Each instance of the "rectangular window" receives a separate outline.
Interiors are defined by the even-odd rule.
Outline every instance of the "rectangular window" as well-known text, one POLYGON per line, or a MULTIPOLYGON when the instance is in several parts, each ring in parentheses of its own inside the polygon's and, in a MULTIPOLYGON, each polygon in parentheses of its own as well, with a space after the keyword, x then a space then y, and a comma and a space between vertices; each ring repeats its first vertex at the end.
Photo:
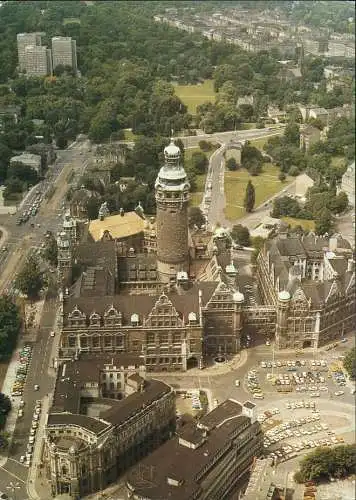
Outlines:
POLYGON ((70 337, 68 337, 68 343, 69 347, 75 347, 76 343, 76 338, 72 336, 70 337))
POLYGON ((148 333, 146 337, 147 344, 155 344, 155 334, 153 333, 148 333))
POLYGON ((178 333, 173 333, 173 344, 180 344, 181 342, 181 334, 180 332, 178 333))
POLYGON ((168 344, 168 333, 161 333, 159 336, 160 345, 161 344, 168 344))

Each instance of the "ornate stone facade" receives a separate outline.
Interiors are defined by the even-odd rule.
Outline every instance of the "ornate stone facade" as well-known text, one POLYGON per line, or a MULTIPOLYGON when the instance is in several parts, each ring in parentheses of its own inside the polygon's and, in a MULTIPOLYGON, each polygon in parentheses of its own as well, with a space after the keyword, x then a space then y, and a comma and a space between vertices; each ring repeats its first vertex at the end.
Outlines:
POLYGON ((282 235, 273 240, 267 241, 258 258, 257 276, 260 292, 265 303, 274 305, 276 312, 276 345, 280 348, 292 348, 319 347, 341 338, 346 334, 354 331, 356 317, 355 304, 355 263, 349 243, 337 234, 330 238, 320 237, 310 234, 301 238, 293 236, 282 235))
POLYGON ((144 369, 140 364, 139 358, 133 359, 118 357, 110 360, 88 359, 64 364, 60 367, 52 407, 49 413, 45 431, 44 461, 46 477, 50 480, 53 496, 67 494, 74 498, 82 498, 86 495, 103 489, 113 481, 130 466, 169 438, 175 427, 175 400, 173 390, 162 382, 144 378, 144 369), (112 380, 111 385, 120 385, 121 400, 103 398, 107 390, 107 379, 112 380))

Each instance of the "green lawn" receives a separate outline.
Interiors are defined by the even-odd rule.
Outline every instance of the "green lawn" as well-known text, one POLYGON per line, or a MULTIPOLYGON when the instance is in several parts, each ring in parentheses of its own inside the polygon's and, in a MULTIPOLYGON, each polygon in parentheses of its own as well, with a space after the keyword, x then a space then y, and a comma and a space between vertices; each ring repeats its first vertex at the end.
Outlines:
POLYGON ((305 230, 310 231, 314 231, 315 227, 315 222, 312 220, 300 219, 289 217, 284 217, 281 219, 292 227, 300 226, 305 230))
MULTIPOLYGON (((267 142, 269 138, 270 137, 261 137, 261 138, 249 140, 250 144, 263 152, 263 147, 267 142)), ((275 131, 271 131, 272 134, 275 131)))
POLYGON ((132 130, 128 129, 124 129, 124 140, 134 142, 137 138, 138 136, 134 134, 133 134, 132 130))
POLYGON ((225 215, 228 220, 234 221, 244 216, 245 212, 243 205, 246 187, 250 179, 255 188, 255 208, 278 192, 285 188, 289 184, 295 179, 288 176, 285 182, 281 183, 278 179, 280 171, 278 167, 270 163, 264 163, 263 172, 258 176, 250 176, 247 170, 243 169, 233 172, 225 171, 225 190, 226 200, 225 215))
POLYGON ((213 80, 205 80, 202 84, 192 85, 175 85, 175 93, 188 108, 189 113, 194 114, 196 113, 196 107, 206 102, 215 102, 216 94, 214 90, 214 84, 213 80))

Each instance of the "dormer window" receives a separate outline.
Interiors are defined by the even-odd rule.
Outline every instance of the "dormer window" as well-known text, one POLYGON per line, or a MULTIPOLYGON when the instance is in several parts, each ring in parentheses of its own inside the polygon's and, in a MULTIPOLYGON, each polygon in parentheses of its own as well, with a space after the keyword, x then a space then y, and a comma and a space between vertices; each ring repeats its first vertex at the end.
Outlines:
POLYGON ((135 313, 131 315, 131 325, 134 326, 138 326, 139 322, 139 318, 138 314, 135 313))
POLYGON ((100 326, 100 315, 94 312, 90 315, 90 326, 100 326))
POLYGON ((190 312, 188 316, 188 321, 190 325, 195 325, 197 322, 197 318, 196 313, 192 312, 190 312))

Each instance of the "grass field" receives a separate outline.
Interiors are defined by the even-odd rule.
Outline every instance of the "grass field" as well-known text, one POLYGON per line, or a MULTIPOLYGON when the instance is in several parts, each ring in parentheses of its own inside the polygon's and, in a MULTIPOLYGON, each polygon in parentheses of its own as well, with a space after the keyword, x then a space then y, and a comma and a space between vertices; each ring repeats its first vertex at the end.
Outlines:
POLYGON ((233 172, 225 171, 225 190, 226 200, 225 215, 228 220, 234 221, 246 215, 243 206, 243 202, 248 181, 251 180, 255 188, 255 208, 278 192, 285 188, 289 184, 295 179, 288 176, 285 182, 281 183, 278 179, 280 171, 278 167, 269 163, 264 163, 263 172, 258 176, 250 176, 247 170, 243 169, 233 172))
POLYGON ((310 231, 314 231, 315 227, 315 223, 313 220, 299 219, 294 218, 290 217, 283 217, 282 220, 288 224, 293 228, 293 227, 300 226, 305 230, 310 231))
POLYGON ((134 142, 137 138, 138 136, 133 133, 131 129, 124 129, 124 140, 134 142))
POLYGON ((206 102, 215 102, 216 95, 214 89, 214 84, 213 80, 205 80, 202 84, 192 85, 175 85, 175 93, 188 108, 189 113, 194 114, 196 113, 196 107, 206 102))

